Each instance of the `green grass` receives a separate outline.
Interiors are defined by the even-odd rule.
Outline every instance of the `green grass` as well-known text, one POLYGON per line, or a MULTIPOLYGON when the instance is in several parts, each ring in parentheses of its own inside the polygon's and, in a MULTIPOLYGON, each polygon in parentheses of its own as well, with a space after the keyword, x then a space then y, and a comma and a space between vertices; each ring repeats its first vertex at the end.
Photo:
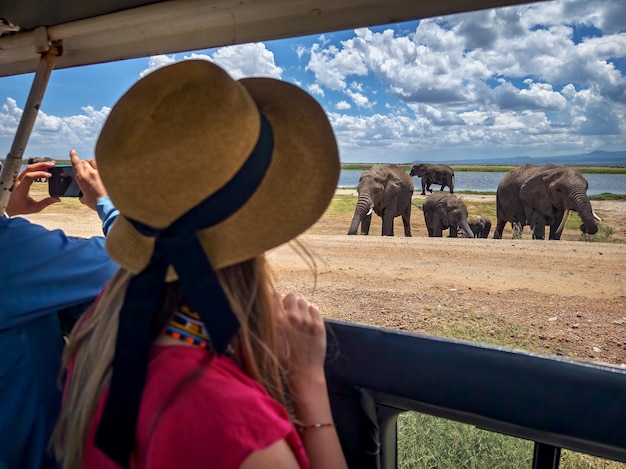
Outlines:
POLYGON ((326 215, 335 216, 340 216, 346 214, 352 214, 355 210, 356 203, 357 201, 357 197, 352 195, 338 195, 336 194, 333 198, 326 212, 326 215))
MULTIPOLYGON (((405 412, 398 417, 398 469, 405 469, 529 469, 532 465, 534 442, 480 429, 473 426, 414 412, 405 412)), ((560 465, 565 469, 626 469, 626 464, 606 460, 575 452, 564 450, 561 455, 560 465)))
POLYGON ((591 200, 626 200, 626 194, 601 193, 601 194, 590 195, 589 198, 591 200))
POLYGON ((529 327, 507 321, 503 318, 494 322, 494 318, 477 316, 474 312, 465 314, 458 311, 448 314, 439 312, 446 320, 430 324, 432 328, 429 332, 435 335, 453 339, 466 340, 528 351, 545 352, 536 341, 529 327))

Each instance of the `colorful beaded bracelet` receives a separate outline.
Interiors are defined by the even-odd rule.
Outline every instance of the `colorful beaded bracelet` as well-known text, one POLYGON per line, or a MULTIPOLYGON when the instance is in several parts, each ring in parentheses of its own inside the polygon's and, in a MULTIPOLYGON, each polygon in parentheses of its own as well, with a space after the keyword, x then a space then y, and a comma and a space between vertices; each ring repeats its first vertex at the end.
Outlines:
POLYGON ((331 427, 335 427, 335 423, 331 422, 327 423, 321 423, 299 426, 298 429, 299 432, 304 432, 304 431, 313 429, 331 427))

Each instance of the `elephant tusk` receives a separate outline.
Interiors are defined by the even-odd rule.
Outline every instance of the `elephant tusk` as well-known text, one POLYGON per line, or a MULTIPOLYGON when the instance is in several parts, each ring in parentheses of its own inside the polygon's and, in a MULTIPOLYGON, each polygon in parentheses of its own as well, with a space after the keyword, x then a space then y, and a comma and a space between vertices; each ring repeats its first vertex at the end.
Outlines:
POLYGON ((592 213, 592 214, 595 220, 599 222, 603 221, 602 220, 593 210, 592 213))
POLYGON ((367 216, 371 215, 373 211, 373 206, 371 207, 370 208, 367 214, 365 215, 367 216))
POLYGON ((563 218, 559 226, 556 231, 557 234, 559 234, 563 231, 564 227, 569 215, 569 210, 566 210, 563 216, 563 218))

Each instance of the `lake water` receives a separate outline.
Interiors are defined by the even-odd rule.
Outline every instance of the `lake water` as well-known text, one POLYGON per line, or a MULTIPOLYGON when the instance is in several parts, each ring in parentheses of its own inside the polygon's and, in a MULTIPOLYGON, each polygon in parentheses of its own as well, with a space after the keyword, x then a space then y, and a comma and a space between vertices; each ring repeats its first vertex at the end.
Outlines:
MULTIPOLYGON (((464 172, 457 171, 455 174, 455 191, 460 191, 495 192, 500 181, 506 172, 464 172)), ((583 173, 589 184, 587 194, 591 195, 605 193, 622 194, 626 194, 626 174, 587 174, 583 173)), ((342 170, 340 176, 338 187, 357 187, 359 178, 363 171, 361 170, 342 170)), ((413 178, 416 190, 421 190, 421 180, 418 176, 413 178)), ((430 189, 439 190, 440 185, 432 185, 430 189)))
MULTIPOLYGON (((495 192, 500 181, 507 172, 475 172, 457 171, 455 174, 455 190, 460 191, 495 192)), ((626 174, 587 174, 583 173, 589 184, 587 194, 592 195, 604 193, 622 194, 626 194, 626 174)), ((342 188, 349 187, 356 187, 363 170, 341 170, 338 187, 342 188)), ((421 189, 421 180, 418 176, 413 178, 416 191, 421 189)), ((432 185, 430 189, 439 190, 440 185, 432 185)))

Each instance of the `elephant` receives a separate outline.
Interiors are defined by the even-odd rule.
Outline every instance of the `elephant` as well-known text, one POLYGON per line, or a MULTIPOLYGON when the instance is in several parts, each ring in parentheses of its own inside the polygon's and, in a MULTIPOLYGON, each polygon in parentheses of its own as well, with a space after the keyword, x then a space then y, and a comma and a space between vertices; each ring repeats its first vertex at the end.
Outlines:
POLYGON ((559 164, 550 163, 543 165, 526 164, 516 168, 505 175, 498 185, 496 196, 496 204, 497 222, 493 238, 501 240, 504 227, 508 221, 513 225, 515 235, 521 236, 524 225, 529 225, 533 239, 545 239, 545 225, 550 225, 549 240, 559 240, 570 210, 577 211, 583 223, 579 228, 583 233, 594 234, 598 232, 597 216, 592 209, 591 203, 587 195, 588 182, 578 170, 559 164))
POLYGON ((468 238, 473 238, 474 234, 471 229, 468 223, 468 211, 463 201, 457 196, 450 194, 441 192, 437 192, 430 195, 426 198, 422 207, 429 237, 442 237, 442 231, 449 228, 449 237, 456 237, 459 229, 463 231, 468 238))
MULTIPOLYGON (((28 158, 27 163, 29 165, 36 163, 54 161, 52 158, 48 157, 32 157, 28 158)), ((42 178, 36 178, 35 177, 34 182, 45 182, 46 180, 42 178)))
POLYGON ((440 191, 443 191, 446 186, 450 188, 450 193, 454 194, 454 171, 450 166, 441 164, 432 164, 422 163, 411 166, 410 177, 416 176, 421 177, 422 190, 421 195, 425 195, 425 191, 427 190, 432 193, 430 188, 431 184, 436 184, 441 185, 440 191))
POLYGON ((382 218, 382 236, 394 236, 394 217, 402 216, 405 236, 411 237, 410 219, 411 211, 411 203, 414 187, 412 178, 397 165, 390 164, 388 165, 373 165, 370 169, 362 173, 357 187, 358 197, 357 203, 348 233, 350 235, 356 235, 359 225, 361 225, 361 234, 368 235, 373 211, 382 218))
POLYGON ((489 217, 482 215, 473 215, 468 221, 470 228, 474 234, 474 238, 488 238, 492 226, 492 222, 489 217))
POLYGON ((31 157, 27 159, 27 164, 32 164, 36 163, 45 162, 54 161, 52 158, 48 157, 31 157))

